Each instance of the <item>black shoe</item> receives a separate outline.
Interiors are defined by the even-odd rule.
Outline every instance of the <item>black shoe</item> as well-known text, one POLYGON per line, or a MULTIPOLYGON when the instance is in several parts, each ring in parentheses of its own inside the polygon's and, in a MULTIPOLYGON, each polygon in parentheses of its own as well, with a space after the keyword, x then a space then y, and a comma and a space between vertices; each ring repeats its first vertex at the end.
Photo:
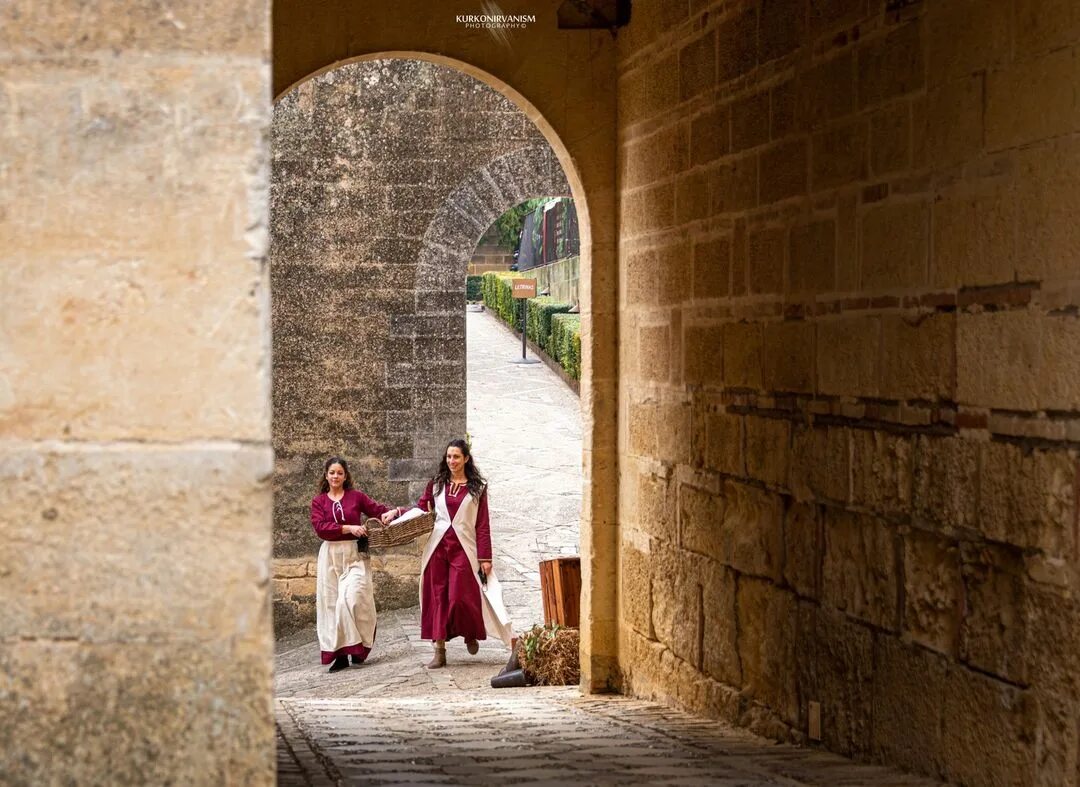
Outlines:
POLYGON ((507 663, 498 674, 500 676, 505 675, 520 669, 520 665, 519 661, 517 648, 515 646, 512 651, 507 663))
POLYGON ((351 657, 353 665, 359 665, 363 664, 366 659, 366 656, 356 655, 358 654, 353 654, 351 657))
POLYGON ((528 680, 522 669, 518 669, 510 671, 505 671, 492 678, 490 682, 492 688, 519 687, 523 687, 528 685, 528 680))
POLYGON ((348 668, 349 664, 348 656, 338 656, 334 661, 329 668, 328 672, 333 673, 348 668))

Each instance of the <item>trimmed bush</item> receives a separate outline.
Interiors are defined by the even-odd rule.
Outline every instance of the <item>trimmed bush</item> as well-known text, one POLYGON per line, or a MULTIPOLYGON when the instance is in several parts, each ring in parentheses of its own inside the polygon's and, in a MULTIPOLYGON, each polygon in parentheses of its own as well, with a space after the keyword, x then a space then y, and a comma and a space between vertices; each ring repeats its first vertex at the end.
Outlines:
POLYGON ((516 274, 500 272, 489 272, 482 275, 482 296, 485 306, 496 314, 505 322, 516 330, 520 328, 522 306, 519 300, 512 298, 511 280, 516 274))
POLYGON ((483 300, 482 287, 482 275, 467 275, 466 300, 471 303, 483 300))
MULTIPOLYGON (((581 360, 580 315, 568 313, 570 305, 556 301, 547 296, 529 299, 528 313, 527 336, 547 355, 559 363, 572 379, 581 380, 581 360)), ((516 330, 520 329, 523 300, 512 298, 511 280, 522 276, 512 272, 487 272, 481 278, 481 293, 485 307, 516 330)))
POLYGON ((581 372, 581 339, 580 334, 581 318, 579 314, 568 314, 564 313, 552 315, 551 322, 550 349, 548 352, 567 372, 572 379, 580 380, 581 372))
POLYGON ((552 325, 552 319, 554 315, 569 312, 570 304, 560 302, 549 296, 539 296, 528 301, 527 320, 528 337, 549 355, 553 355, 550 348, 552 325))

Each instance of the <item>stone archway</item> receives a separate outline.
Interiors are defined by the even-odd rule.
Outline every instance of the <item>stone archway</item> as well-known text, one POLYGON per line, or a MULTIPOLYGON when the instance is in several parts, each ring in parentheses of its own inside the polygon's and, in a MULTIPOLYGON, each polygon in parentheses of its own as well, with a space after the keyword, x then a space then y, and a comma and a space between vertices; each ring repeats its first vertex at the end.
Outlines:
MULTIPOLYGON (((521 110, 493 89, 446 65, 413 60, 382 58, 340 65, 296 86, 279 99, 274 118, 274 167, 271 184, 271 262, 274 359, 275 533, 275 617, 280 634, 311 619, 314 594, 313 545, 306 519, 307 504, 324 458, 336 452, 351 459, 358 484, 375 498, 399 504, 418 497, 446 440, 466 433, 464 295, 467 261, 482 234, 503 211, 531 197, 570 194, 570 186, 553 149, 521 110)), ((374 561, 378 602, 383 608, 414 605, 419 561, 415 545, 380 555, 374 561)))
MULTIPOLYGON (((5 143, 16 154, 5 170, 4 222, 11 238, 4 267, 8 327, 17 333, 0 386, 0 413, 18 427, 3 447, 9 477, 54 466, 11 502, 3 529, 17 567, 41 566, 58 554, 70 569, 101 573, 101 555, 136 567, 123 582, 84 587, 64 613, 27 603, 9 626, 4 673, 17 677, 7 697, 37 712, 15 715, 23 745, 16 775, 64 772, 180 778, 193 773, 257 782, 271 778, 270 643, 265 571, 270 523, 270 343, 266 254, 266 159, 271 67, 287 82, 335 60, 403 46, 453 54, 516 86, 499 91, 520 106, 540 107, 552 122, 536 121, 550 143, 556 131, 568 142, 554 149, 569 173, 582 217, 586 215, 582 182, 594 203, 594 281, 603 329, 585 350, 585 366, 596 362, 597 402, 585 459, 597 491, 590 503, 607 543, 614 544, 615 336, 615 153, 614 40, 603 31, 567 32, 537 24, 537 54, 561 46, 559 57, 494 54, 484 38, 458 28, 449 10, 417 24, 416 4, 296 3, 300 24, 279 3, 211 3, 159 12, 126 2, 69 13, 38 13, 30 3, 4 10, 4 58, 13 69, 3 92, 5 143), (94 530, 73 552, 65 539, 40 539, 41 492, 67 489, 70 475, 92 490, 44 517, 94 530), (154 715, 165 718, 158 732, 184 728, 184 747, 173 734, 123 735, 125 729, 154 715), (148 528, 146 507, 120 506, 127 499, 155 500, 168 509, 148 528), (142 559, 155 538, 171 561, 160 573, 142 559), (43 680, 57 656, 72 668, 69 681, 43 680), (38 744, 64 742, 96 741, 95 747, 38 744), (279 31, 270 48, 270 8, 279 31), (571 173, 570 153, 582 164, 571 173)), ((601 604, 607 654, 614 648, 614 549, 608 549, 601 604)), ((33 597, 39 585, 10 573, 4 586, 19 600, 33 597)))
POLYGON ((471 173, 448 197, 427 228, 418 262, 417 292, 441 291, 451 284, 456 285, 464 273, 466 264, 481 236, 503 212, 531 198, 545 196, 568 196, 571 192, 566 176, 550 148, 546 145, 516 150, 471 173))
MULTIPOLYGON (((605 38, 592 40, 595 46, 581 47, 580 39, 568 49, 565 64, 539 60, 531 69, 509 70, 478 37, 464 43, 440 21, 422 32, 414 49, 397 49, 374 27, 364 24, 346 47, 316 45, 313 51, 275 51, 275 89, 279 101, 299 85, 345 64, 392 58, 410 59, 447 66, 474 78, 508 99, 521 110, 551 147, 566 174, 579 219, 582 332, 581 412, 583 431, 584 500, 581 512, 582 596, 582 686, 604 692, 620 686, 618 620, 619 590, 617 418, 619 302, 616 268, 615 109, 612 93, 593 75, 611 68, 613 52, 605 38)), ((275 5, 275 20, 287 17, 275 5)))
MULTIPOLYGON (((497 218, 511 208, 534 197, 570 195, 570 188, 566 176, 549 145, 544 144, 512 151, 471 172, 447 197, 429 224, 423 238, 417 264, 415 290, 418 304, 437 300, 442 293, 461 291, 466 274, 468 261, 482 236, 497 218)), ((414 446, 414 454, 420 456, 434 447, 419 439, 414 446)), ((464 433, 466 424, 463 411, 458 433, 464 433)), ((413 480, 418 486, 426 482, 425 476, 413 480)), ((461 381, 464 386, 464 366, 461 381)))

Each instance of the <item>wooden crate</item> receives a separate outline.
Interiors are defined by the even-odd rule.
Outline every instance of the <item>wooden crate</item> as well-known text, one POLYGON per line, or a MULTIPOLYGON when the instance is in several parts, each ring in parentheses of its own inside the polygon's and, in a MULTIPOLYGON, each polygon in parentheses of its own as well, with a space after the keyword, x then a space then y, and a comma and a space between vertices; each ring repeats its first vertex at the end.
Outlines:
POLYGON ((545 623, 571 627, 579 627, 579 607, 581 583, 580 559, 577 555, 544 561, 539 564, 545 623))

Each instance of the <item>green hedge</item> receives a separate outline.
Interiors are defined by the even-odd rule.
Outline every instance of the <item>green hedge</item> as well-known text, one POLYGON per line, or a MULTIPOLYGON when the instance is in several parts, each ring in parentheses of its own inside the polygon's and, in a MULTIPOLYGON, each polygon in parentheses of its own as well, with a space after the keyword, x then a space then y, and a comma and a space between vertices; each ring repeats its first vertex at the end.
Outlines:
POLYGON ((569 312, 571 305, 557 301, 553 298, 548 296, 540 296, 529 300, 527 314, 527 325, 528 337, 549 355, 551 355, 550 342, 552 327, 552 319, 554 315, 569 312))
MULTIPOLYGON (((570 306, 545 295, 528 300, 527 336, 550 357, 560 364, 572 379, 580 380, 581 362, 580 314, 568 314, 570 306)), ((489 272, 482 275, 481 292, 484 305, 516 331, 520 329, 523 299, 512 298, 511 279, 522 278, 522 274, 511 272, 489 272)))
POLYGON ((483 300, 482 289, 482 275, 467 275, 466 300, 471 303, 483 300))
POLYGON ((581 338, 580 334, 581 318, 579 314, 564 314, 555 314, 551 319, 550 349, 548 352, 567 372, 572 379, 580 381, 581 371, 581 338))
POLYGON ((520 329, 522 306, 520 300, 512 297, 511 281, 516 275, 500 272, 490 272, 483 274, 482 287, 482 299, 486 307, 497 314, 505 322, 516 329, 520 329))

